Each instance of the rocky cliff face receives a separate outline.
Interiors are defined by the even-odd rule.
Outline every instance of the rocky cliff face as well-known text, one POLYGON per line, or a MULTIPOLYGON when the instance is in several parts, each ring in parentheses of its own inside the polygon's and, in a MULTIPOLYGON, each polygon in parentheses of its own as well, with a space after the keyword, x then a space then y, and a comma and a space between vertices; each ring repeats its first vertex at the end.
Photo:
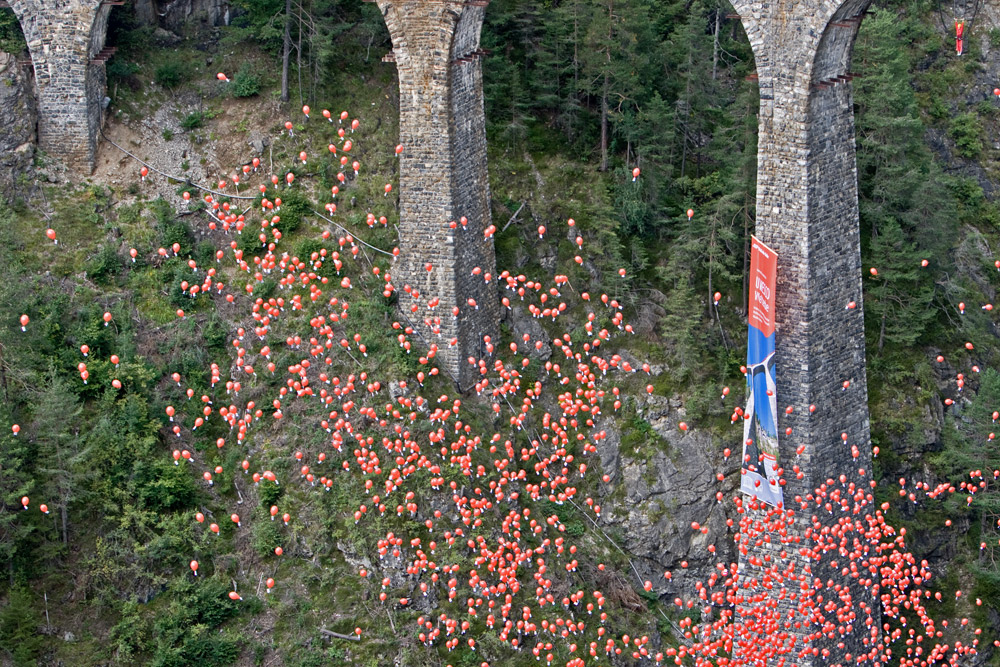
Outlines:
POLYGON ((736 562, 735 547, 726 524, 734 508, 731 502, 719 503, 715 493, 722 491, 725 498, 730 499, 739 482, 738 454, 724 461, 723 450, 726 446, 735 449, 739 442, 719 444, 708 431, 694 430, 684 434, 677 425, 685 417, 680 398, 669 399, 659 396, 648 396, 634 418, 625 421, 621 432, 608 425, 608 437, 600 441, 598 448, 603 472, 611 477, 609 488, 622 488, 624 498, 609 498, 601 517, 603 528, 616 530, 623 539, 622 545, 632 556, 633 563, 642 579, 651 581, 658 595, 673 595, 680 591, 691 591, 696 580, 705 580, 718 562, 736 562), (664 579, 664 571, 671 571, 671 580, 664 579), (720 482, 716 476, 721 470, 725 478, 720 482), (715 546, 715 554, 708 551, 709 544, 715 546))
POLYGON ((29 77, 13 55, 0 52, 0 195, 9 202, 23 195, 27 176, 32 173, 35 150, 37 115, 36 104, 29 77))
POLYGON ((135 11, 137 17, 141 22, 152 25, 158 25, 169 30, 176 32, 182 30, 190 21, 197 21, 209 26, 228 25, 230 18, 230 8, 227 0, 136 0, 135 11))

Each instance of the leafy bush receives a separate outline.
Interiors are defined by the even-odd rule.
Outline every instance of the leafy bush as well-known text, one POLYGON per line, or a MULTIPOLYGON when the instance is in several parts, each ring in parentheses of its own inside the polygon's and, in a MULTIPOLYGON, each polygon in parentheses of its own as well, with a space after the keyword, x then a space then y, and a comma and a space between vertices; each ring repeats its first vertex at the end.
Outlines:
POLYGON ((231 93, 234 97, 241 98, 251 97, 256 95, 260 92, 262 84, 260 78, 255 72, 253 67, 249 62, 245 62, 233 78, 230 88, 231 93))
POLYGON ((251 532, 252 533, 251 542, 254 548, 260 555, 265 556, 273 554, 275 548, 282 545, 282 537, 278 527, 279 524, 277 520, 263 520, 262 513, 258 512, 257 520, 253 524, 251 532))
POLYGON ((299 190, 287 189, 281 193, 281 210, 276 213, 281 218, 276 226, 281 230, 282 234, 286 234, 299 228, 304 217, 311 214, 312 208, 311 202, 299 190))
POLYGON ((195 664, 204 666, 225 665, 233 663, 239 657, 239 647, 236 641, 220 636, 215 627, 239 613, 241 607, 228 600, 228 585, 217 579, 200 577, 196 583, 191 577, 176 580, 170 587, 175 599, 156 621, 153 634, 158 640, 152 664, 162 667, 170 667, 195 664))
POLYGON ((963 157, 973 159, 981 153, 983 147, 982 140, 982 124, 976 115, 969 113, 956 115, 951 124, 950 133, 956 144, 957 152, 963 157))
POLYGON ((276 484, 264 484, 258 487, 258 494, 262 506, 269 507, 277 502, 277 500, 284 494, 284 487, 276 484))
POLYGON ((183 129, 190 131, 202 127, 207 116, 203 111, 196 111, 189 114, 181 120, 180 124, 183 129))
POLYGON ((154 511, 164 511, 189 507, 194 504, 197 489, 190 475, 184 469, 159 459, 155 459, 151 462, 141 461, 136 464, 134 485, 137 489, 139 498, 143 501, 146 507, 154 511))
POLYGON ((174 88, 180 83, 183 72, 183 67, 181 63, 175 60, 166 62, 157 67, 154 74, 154 78, 157 83, 165 88, 174 88))
POLYGON ((105 243, 101 247, 98 252, 90 261, 87 268, 87 274, 89 278, 98 282, 107 282, 110 277, 120 273, 122 266, 122 262, 114 246, 109 243, 105 243))
POLYGON ((139 71, 138 65, 121 57, 111 59, 106 66, 106 71, 109 84, 109 89, 113 90, 116 84, 122 84, 132 90, 137 90, 141 85, 136 76, 139 71))

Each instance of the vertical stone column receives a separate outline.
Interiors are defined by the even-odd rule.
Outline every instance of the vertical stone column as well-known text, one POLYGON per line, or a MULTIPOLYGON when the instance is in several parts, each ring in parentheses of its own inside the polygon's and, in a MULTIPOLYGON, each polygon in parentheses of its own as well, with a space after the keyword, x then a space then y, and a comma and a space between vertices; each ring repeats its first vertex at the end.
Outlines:
POLYGON ((91 64, 92 59, 103 49, 110 7, 96 0, 11 0, 10 4, 22 27, 33 63, 38 97, 38 140, 40 149, 89 175, 93 170, 98 136, 102 121, 102 101, 106 92, 106 75, 104 62, 91 64))
POLYGON ((400 294, 400 309, 428 345, 437 344, 437 362, 466 390, 474 383, 479 371, 468 364, 467 357, 485 357, 484 336, 497 340, 500 316, 496 285, 496 265, 492 238, 484 235, 491 222, 486 150, 485 123, 479 40, 486 2, 453 0, 377 0, 393 40, 393 56, 397 66, 400 91, 400 140, 405 149, 400 157, 400 258, 392 279, 400 294))
MULTIPOLYGON (((811 502, 803 511, 795 498, 806 499, 828 480, 836 480, 829 488, 845 495, 851 482, 870 493, 871 453, 865 363, 859 221, 850 58, 860 21, 871 0, 780 0, 770 3, 734 0, 755 55, 760 86, 759 139, 756 234, 778 254, 776 309, 776 362, 780 455, 787 482, 783 492, 787 507, 796 511, 799 537, 815 516, 819 524, 832 527, 840 518, 857 519, 837 508, 831 513, 811 502), (861 454, 853 459, 851 443, 861 454), (852 300, 858 308, 845 309, 852 300), (801 479, 791 469, 798 465, 801 479)), ((833 613, 834 628, 804 621, 799 629, 787 625, 789 611, 800 602, 776 602, 781 587, 765 593, 774 603, 743 612, 759 614, 762 607, 780 610, 771 619, 796 642, 786 662, 802 665, 853 660, 875 648, 865 643, 864 605, 878 608, 870 592, 855 579, 840 575, 839 570, 812 562, 811 570, 821 581, 843 585, 850 593, 856 618, 848 635, 842 636, 833 613)), ((770 546, 751 543, 740 562, 747 579, 761 573, 760 559, 786 549, 782 569, 792 566, 800 575, 808 563, 795 544, 778 545, 775 539, 770 546)), ((812 601, 836 599, 836 591, 824 586, 812 601)), ((759 641, 774 643, 773 636, 760 636, 759 641)), ((828 564, 834 554, 825 554, 821 560, 828 564)), ((838 557, 841 568, 852 559, 838 557)))

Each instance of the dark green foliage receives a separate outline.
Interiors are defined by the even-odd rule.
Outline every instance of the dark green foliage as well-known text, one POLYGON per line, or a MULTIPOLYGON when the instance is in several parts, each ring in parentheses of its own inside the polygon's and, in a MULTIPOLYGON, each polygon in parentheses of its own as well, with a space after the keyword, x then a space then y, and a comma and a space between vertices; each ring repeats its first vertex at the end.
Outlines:
POLYGON ((890 373, 899 364, 906 364, 899 352, 941 333, 933 325, 941 310, 930 307, 935 297, 934 275, 920 269, 921 258, 934 257, 939 269, 948 272, 952 255, 947 245, 956 239, 954 211, 956 207, 948 182, 923 141, 924 128, 919 115, 916 96, 907 76, 911 65, 909 52, 896 46, 913 29, 912 20, 902 20, 893 12, 881 11, 866 21, 857 43, 855 57, 872 63, 866 77, 857 84, 858 164, 863 251, 880 271, 880 278, 866 280, 866 325, 870 356, 874 369, 890 373))
MULTIPOLYGON (((181 82, 184 71, 184 64, 175 60, 168 60, 157 67, 154 74, 154 78, 157 83, 165 88, 174 88, 181 82)), ((193 129, 187 127, 184 129, 193 129)))
POLYGON ((0 50, 17 56, 21 55, 27 51, 27 44, 20 24, 13 10, 9 7, 5 7, 0 10, 0 50))
POLYGON ((189 131, 199 128, 204 124, 204 114, 200 112, 192 112, 183 118, 180 122, 182 128, 189 131))
POLYGON ((179 243, 185 253, 191 251, 193 240, 189 224, 182 218, 177 218, 171 206, 164 199, 156 199, 150 206, 156 221, 156 226, 160 236, 159 241, 161 245, 169 251, 169 255, 173 255, 172 247, 174 243, 179 243))
MULTIPOLYGON (((969 498, 968 492, 958 493, 946 500, 947 509, 954 514, 968 513, 971 526, 970 540, 973 544, 982 542, 985 546, 979 550, 979 558, 977 579, 979 587, 993 589, 1000 580, 1000 571, 996 564, 1000 549, 998 542, 1000 534, 996 519, 1000 514, 1000 496, 994 487, 992 471, 1000 468, 1000 454, 990 437, 990 432, 994 427, 991 414, 1000 404, 1000 373, 991 367, 980 373, 978 391, 959 418, 949 417, 942 433, 945 448, 931 460, 944 479, 959 479, 978 483, 979 479, 970 476, 970 471, 981 470, 988 484, 969 498)), ((996 610, 1000 598, 993 595, 986 595, 981 598, 996 610)))
POLYGON ((260 91, 262 86, 260 78, 253 65, 247 62, 242 65, 232 80, 230 87, 231 93, 234 97, 241 98, 251 97, 257 95, 260 91))
POLYGON ((982 136, 983 128, 978 116, 973 113, 966 113, 955 116, 951 122, 950 133, 955 143, 958 153, 963 157, 972 159, 978 157, 982 150, 983 146, 982 136))
POLYGON ((122 57, 117 57, 111 59, 106 66, 109 90, 114 91, 119 87, 123 85, 133 90, 137 90, 141 84, 137 76, 140 70, 137 64, 122 57))
POLYGON ((313 205, 299 189, 286 189, 281 194, 281 209, 277 214, 281 219, 276 225, 284 234, 297 230, 305 217, 312 214, 313 205))
POLYGON ((280 485, 271 483, 263 483, 258 489, 258 494, 261 505, 268 508, 276 503, 281 498, 284 493, 284 487, 280 485))
POLYGON ((5 606, 0 607, 0 650, 9 655, 15 667, 28 667, 35 665, 42 647, 42 638, 36 631, 37 627, 44 622, 44 618, 33 604, 33 594, 26 588, 20 586, 10 590, 5 606))
POLYGON ((87 274, 89 278, 98 282, 107 283, 112 277, 117 275, 121 272, 123 265, 122 260, 119 256, 115 247, 107 243, 102 245, 99 251, 91 260, 87 269, 87 274))
POLYGON ((154 623, 152 633, 155 638, 155 647, 151 664, 160 667, 180 667, 194 664, 212 666, 230 665, 239 656, 239 646, 235 638, 219 633, 216 627, 240 613, 239 603, 231 601, 228 597, 229 586, 219 579, 202 577, 197 581, 188 575, 172 581, 169 591, 173 600, 154 623))
POLYGON ((251 541, 254 549, 262 556, 266 556, 273 555, 275 548, 281 546, 283 542, 281 534, 278 527, 280 518, 272 520, 264 519, 267 514, 265 511, 255 511, 256 519, 253 524, 252 530, 251 541))
POLYGON ((189 472, 169 463, 161 457, 152 461, 140 461, 135 465, 133 482, 138 490, 138 498, 149 509, 157 512, 183 509, 193 505, 197 490, 189 472))

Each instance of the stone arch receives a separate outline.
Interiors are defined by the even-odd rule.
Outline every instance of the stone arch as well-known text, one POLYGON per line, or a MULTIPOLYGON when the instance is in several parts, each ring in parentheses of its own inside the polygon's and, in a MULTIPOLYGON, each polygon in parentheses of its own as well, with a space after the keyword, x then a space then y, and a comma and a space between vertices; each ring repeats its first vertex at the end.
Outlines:
POLYGON ((112 5, 102 0, 62 0, 57 2, 38 0, 10 0, 9 4, 16 15, 26 39, 34 70, 38 105, 38 143, 41 150, 73 167, 89 174, 93 169, 98 136, 103 119, 103 101, 106 91, 106 74, 104 60, 98 57, 104 48, 108 19, 112 5))

